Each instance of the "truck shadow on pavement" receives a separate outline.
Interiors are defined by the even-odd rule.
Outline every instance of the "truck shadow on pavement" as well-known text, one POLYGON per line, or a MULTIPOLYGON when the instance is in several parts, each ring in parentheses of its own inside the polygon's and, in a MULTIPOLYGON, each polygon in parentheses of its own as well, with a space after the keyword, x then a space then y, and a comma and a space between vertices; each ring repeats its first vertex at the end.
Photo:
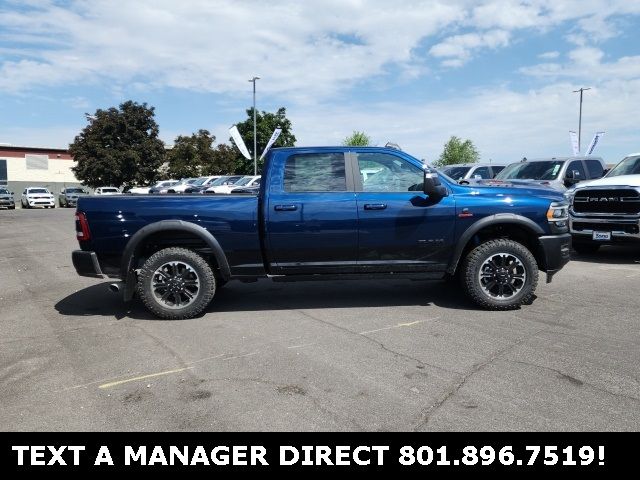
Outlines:
MULTIPOLYGON (((288 310, 357 308, 409 306, 424 307, 426 312, 431 307, 451 309, 476 310, 478 308, 468 300, 457 283, 438 281, 382 280, 340 281, 287 283, 274 283, 268 280, 261 280, 255 283, 245 284, 238 282, 231 282, 216 293, 213 301, 201 316, 211 313, 288 310)), ((123 302, 121 296, 111 293, 108 288, 109 283, 101 283, 78 291, 64 298, 55 304, 55 308, 61 315, 82 317, 87 316, 106 316, 121 319, 126 317, 143 320, 158 320, 146 310, 137 298, 128 303, 123 302)))
POLYGON ((640 265, 640 250, 639 246, 633 245, 612 245, 610 246, 602 246, 597 252, 588 254, 579 254, 573 250, 571 253, 571 261, 586 263, 611 264, 614 265, 640 265))

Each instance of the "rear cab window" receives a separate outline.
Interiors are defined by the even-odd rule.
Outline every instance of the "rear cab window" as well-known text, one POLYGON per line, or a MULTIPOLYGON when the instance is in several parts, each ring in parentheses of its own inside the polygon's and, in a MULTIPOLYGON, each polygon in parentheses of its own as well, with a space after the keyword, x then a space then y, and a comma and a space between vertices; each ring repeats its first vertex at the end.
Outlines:
POLYGON ((283 187, 284 191, 292 193, 307 192, 347 192, 345 157, 344 153, 313 153, 311 154, 298 154, 289 156, 286 161, 284 174, 283 187))

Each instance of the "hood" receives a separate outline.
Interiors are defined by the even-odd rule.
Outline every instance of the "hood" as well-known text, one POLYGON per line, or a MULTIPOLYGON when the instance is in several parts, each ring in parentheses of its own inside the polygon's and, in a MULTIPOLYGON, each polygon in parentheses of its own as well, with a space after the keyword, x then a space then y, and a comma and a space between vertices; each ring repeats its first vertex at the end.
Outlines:
POLYGON ((487 185, 512 186, 516 187, 523 186, 529 187, 533 186, 543 188, 548 188, 556 190, 564 190, 564 185, 556 180, 545 180, 523 179, 506 179, 502 180, 498 179, 488 179, 484 180, 477 180, 477 184, 487 185))
POLYGON ((625 186, 640 187, 640 174, 635 174, 633 175, 624 175, 608 177, 604 177, 599 179, 583 182, 580 183, 575 189, 580 189, 584 187, 599 186, 625 186))
POLYGON ((541 185, 535 181, 518 181, 514 182, 508 181, 496 181, 492 184, 488 183, 490 181, 483 181, 482 183, 472 184, 464 188, 468 189, 467 193, 473 194, 474 190, 478 195, 501 196, 533 196, 542 198, 546 198, 552 201, 557 201, 564 200, 564 195, 561 191, 541 185))

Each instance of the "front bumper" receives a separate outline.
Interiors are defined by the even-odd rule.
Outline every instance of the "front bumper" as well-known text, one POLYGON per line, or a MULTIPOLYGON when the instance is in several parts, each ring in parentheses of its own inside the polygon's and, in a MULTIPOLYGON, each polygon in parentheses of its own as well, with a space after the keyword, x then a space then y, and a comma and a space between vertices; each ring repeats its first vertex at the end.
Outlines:
POLYGON ((0 208, 11 208, 15 207, 15 202, 14 200, 10 200, 0 199, 0 208))
POLYGON ((549 283, 554 275, 568 263, 570 259, 570 255, 572 238, 569 232, 564 234, 538 237, 541 248, 542 264, 541 269, 547 273, 547 283, 549 283))
POLYGON ((50 199, 27 199, 26 201, 30 207, 42 207, 53 206, 56 204, 55 203, 53 199, 49 200, 50 199))
POLYGON ((96 253, 91 251, 75 250, 72 253, 72 261, 78 275, 96 278, 104 278, 105 276, 102 271, 97 257, 96 253))
POLYGON ((615 243, 640 242, 640 218, 629 216, 620 216, 613 218, 593 218, 581 216, 570 216, 570 231, 576 241, 580 240, 587 241, 592 240, 594 231, 611 232, 611 240, 607 241, 603 241, 597 240, 598 243, 609 244, 615 243))

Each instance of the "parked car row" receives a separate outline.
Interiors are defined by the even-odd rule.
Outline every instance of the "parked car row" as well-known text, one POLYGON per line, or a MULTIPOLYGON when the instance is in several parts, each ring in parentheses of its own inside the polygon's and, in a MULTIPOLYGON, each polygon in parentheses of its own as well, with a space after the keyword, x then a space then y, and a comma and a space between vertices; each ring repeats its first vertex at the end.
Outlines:
MULTIPOLYGON (((227 175, 225 176, 210 176, 184 179, 180 180, 164 180, 147 187, 135 187, 125 193, 138 194, 166 194, 187 193, 220 194, 243 193, 258 194, 261 176, 227 175)), ((56 208, 56 197, 47 187, 25 187, 20 198, 21 206, 26 209, 39 207, 46 208, 56 208)), ((75 186, 62 188, 57 197, 57 205, 63 208, 67 207, 76 208, 79 197, 90 195, 89 191, 82 187, 75 186)), ((6 187, 0 185, 0 209, 15 209, 16 203, 14 197, 14 192, 10 192, 6 187)), ((95 188, 93 195, 102 196, 124 194, 118 188, 109 186, 95 188)))
POLYGON ((193 178, 187 178, 180 180, 166 180, 160 181, 151 186, 130 188, 126 193, 137 194, 191 194, 195 193, 208 194, 217 194, 248 193, 244 190, 249 189, 253 190, 253 187, 259 187, 260 180, 260 176, 227 175, 223 176, 218 175, 193 178), (236 188, 242 188, 242 191, 235 192, 236 188))
POLYGON ((442 168, 441 172, 461 184, 479 184, 500 185, 505 183, 519 185, 544 186, 563 191, 583 181, 602 178, 606 171, 606 165, 602 158, 593 156, 574 156, 572 157, 559 157, 528 159, 524 158, 520 161, 508 164, 471 164, 449 165, 442 168))

